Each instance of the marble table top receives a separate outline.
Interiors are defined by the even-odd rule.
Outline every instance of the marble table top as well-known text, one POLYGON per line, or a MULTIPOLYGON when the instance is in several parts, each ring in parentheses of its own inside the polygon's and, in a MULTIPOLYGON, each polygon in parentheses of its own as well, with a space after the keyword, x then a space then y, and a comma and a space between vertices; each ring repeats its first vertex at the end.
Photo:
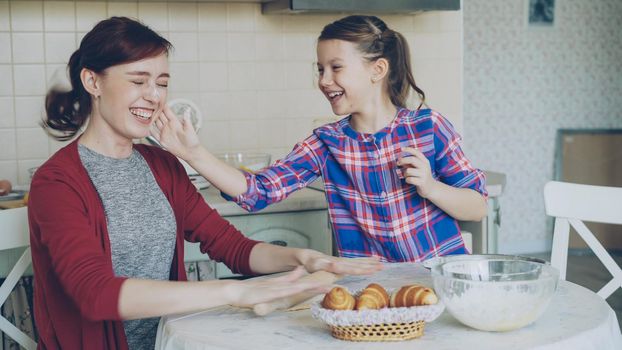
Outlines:
MULTIPOLYGON (((560 281, 558 289, 545 313, 533 324, 518 330, 500 333, 479 331, 462 325, 445 310, 439 318, 426 324, 424 335, 420 338, 407 341, 387 343, 351 342, 335 339, 330 334, 328 326, 313 318, 309 310, 275 312, 263 317, 256 316, 249 310, 225 306, 194 314, 163 317, 160 326, 156 350, 193 349, 340 349, 411 349, 416 348, 427 349, 622 349, 622 338, 615 313, 605 301, 590 290, 566 281, 560 281)), ((421 264, 413 263, 387 264, 385 270, 373 276, 348 276, 338 282, 352 290, 361 289, 371 282, 379 283, 387 288, 396 288, 406 284, 417 283, 432 286, 431 274, 421 264)))

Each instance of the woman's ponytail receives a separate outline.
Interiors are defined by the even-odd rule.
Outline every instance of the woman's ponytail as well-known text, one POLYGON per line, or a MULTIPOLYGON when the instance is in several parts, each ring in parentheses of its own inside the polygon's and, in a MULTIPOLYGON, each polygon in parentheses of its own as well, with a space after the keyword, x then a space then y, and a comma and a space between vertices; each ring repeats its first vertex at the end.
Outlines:
POLYGON ((46 95, 45 104, 47 119, 43 121, 42 125, 48 134, 58 140, 63 141, 73 138, 86 121, 91 111, 91 96, 84 88, 81 81, 80 74, 82 69, 81 54, 79 49, 72 54, 68 64, 69 75, 72 89, 69 91, 64 91, 57 87, 52 88, 46 95))

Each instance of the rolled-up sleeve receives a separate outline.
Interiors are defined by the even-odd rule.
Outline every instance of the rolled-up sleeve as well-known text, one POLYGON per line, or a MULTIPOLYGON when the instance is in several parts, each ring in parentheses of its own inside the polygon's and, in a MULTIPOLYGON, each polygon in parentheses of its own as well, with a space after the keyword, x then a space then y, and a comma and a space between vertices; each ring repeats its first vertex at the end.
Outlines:
POLYGON ((226 199, 236 202, 239 206, 248 211, 258 211, 273 203, 281 201, 293 192, 305 187, 320 176, 318 150, 320 146, 320 141, 314 134, 302 142, 297 144, 288 155, 274 164, 255 173, 244 172, 248 188, 246 192, 238 196, 234 197, 229 196, 224 193, 221 195, 226 199))
POLYGON ((455 130, 449 121, 437 113, 432 113, 432 121, 434 125, 436 157, 435 158, 435 171, 437 175, 442 182, 455 187, 462 188, 469 188, 478 192, 487 198, 488 194, 486 187, 486 180, 485 173, 481 170, 473 167, 470 161, 465 155, 461 147, 461 137, 455 130))

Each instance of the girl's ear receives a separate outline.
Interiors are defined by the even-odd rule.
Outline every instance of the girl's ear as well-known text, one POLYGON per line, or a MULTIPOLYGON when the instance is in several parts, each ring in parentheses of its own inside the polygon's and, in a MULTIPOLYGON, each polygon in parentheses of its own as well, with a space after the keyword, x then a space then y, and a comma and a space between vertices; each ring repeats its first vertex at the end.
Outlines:
POLYGON ((385 78, 389 71, 389 62, 384 58, 379 58, 373 63, 372 70, 372 75, 371 79, 373 83, 380 81, 385 78))
POLYGON ((90 94, 97 98, 101 95, 100 78, 96 73, 86 68, 82 68, 80 75, 81 81, 86 91, 90 94))

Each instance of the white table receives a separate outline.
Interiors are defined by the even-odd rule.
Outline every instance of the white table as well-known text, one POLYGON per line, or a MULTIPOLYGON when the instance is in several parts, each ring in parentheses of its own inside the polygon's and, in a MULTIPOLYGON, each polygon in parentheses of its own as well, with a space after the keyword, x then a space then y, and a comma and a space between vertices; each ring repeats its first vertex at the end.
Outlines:
MULTIPOLYGON (((590 290, 566 281, 560 281, 559 287, 548 308, 540 319, 531 325, 516 331, 500 333, 477 331, 461 324, 446 311, 436 320, 426 324, 424 335, 420 338, 404 342, 361 343, 338 340, 332 337, 326 325, 312 318, 310 310, 290 312, 277 312, 264 317, 255 316, 251 311, 226 306, 195 314, 164 317, 160 325, 156 350, 195 349, 352 349, 465 349, 610 349, 622 349, 622 337, 615 313, 607 303, 590 290)), ((389 264, 381 273, 368 277, 346 277, 338 283, 352 289, 361 289, 372 281, 379 283, 388 288, 396 288, 403 285, 416 282, 432 286, 430 272, 418 264, 389 264)))

